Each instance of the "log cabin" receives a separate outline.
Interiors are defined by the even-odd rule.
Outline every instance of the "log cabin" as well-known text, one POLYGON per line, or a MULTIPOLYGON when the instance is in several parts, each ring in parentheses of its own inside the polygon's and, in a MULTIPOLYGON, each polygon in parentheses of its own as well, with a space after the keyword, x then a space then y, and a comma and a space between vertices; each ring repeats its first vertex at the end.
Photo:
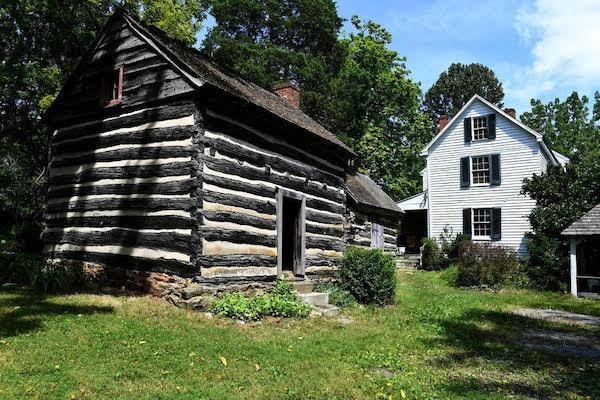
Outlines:
POLYGON ((150 271, 207 281, 271 280, 285 274, 302 279, 330 274, 347 243, 395 250, 395 227, 403 211, 371 180, 353 170, 356 154, 335 136, 300 110, 300 91, 292 84, 281 84, 270 92, 205 60, 198 51, 167 37, 162 31, 144 24, 119 10, 110 17, 48 111, 47 120, 54 133, 49 154, 49 181, 43 238, 48 258, 142 271, 150 271))

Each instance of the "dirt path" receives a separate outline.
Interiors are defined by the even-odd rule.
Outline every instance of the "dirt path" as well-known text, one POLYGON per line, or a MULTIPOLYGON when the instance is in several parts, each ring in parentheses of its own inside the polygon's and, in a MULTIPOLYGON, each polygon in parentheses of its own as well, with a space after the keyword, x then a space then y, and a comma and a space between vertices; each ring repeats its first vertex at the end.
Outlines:
MULTIPOLYGON (((541 350, 554 353, 590 359, 600 359, 600 342, 599 338, 549 330, 537 330, 533 329, 522 333, 520 337, 513 339, 515 343, 532 349, 541 350)), ((600 317, 555 310, 523 308, 511 311, 516 315, 547 321, 583 326, 600 327, 600 317)))

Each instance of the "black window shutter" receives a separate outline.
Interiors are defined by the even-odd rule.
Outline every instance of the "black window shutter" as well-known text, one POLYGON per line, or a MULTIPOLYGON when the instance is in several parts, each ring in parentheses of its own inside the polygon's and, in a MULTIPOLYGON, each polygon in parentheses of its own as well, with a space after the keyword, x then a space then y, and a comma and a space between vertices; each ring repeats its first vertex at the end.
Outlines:
POLYGON ((471 238, 471 209, 469 208, 465 208, 467 209, 463 209, 463 234, 471 238))
POLYGON ((489 156, 491 157, 490 179, 490 184, 491 186, 495 186, 500 185, 501 181, 501 171, 500 154, 493 154, 489 156))
POLYGON ((501 208, 492 208, 491 223, 491 236, 492 240, 496 241, 501 240, 501 208))
POLYGON ((470 158, 468 157, 463 157, 460 161, 461 188, 465 188, 470 186, 470 158))
POLYGON ((488 134, 488 138, 491 139, 495 139, 496 137, 496 114, 490 114, 487 116, 488 134))
POLYGON ((471 126, 471 118, 465 118, 464 121, 464 141, 467 142, 471 142, 472 137, 471 126))

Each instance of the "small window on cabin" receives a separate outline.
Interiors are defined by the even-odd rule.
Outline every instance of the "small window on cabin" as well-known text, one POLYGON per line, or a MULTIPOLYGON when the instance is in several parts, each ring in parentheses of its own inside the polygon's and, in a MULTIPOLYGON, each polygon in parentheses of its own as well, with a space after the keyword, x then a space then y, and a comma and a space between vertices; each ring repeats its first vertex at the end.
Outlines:
POLYGON ((490 184, 490 170, 489 155, 484 156, 474 156, 471 158, 472 162, 472 184, 476 185, 479 184, 490 184))
POLYGON ((472 230, 474 238, 486 239, 491 238, 492 226, 491 216, 492 212, 491 208, 484 208, 480 209, 472 209, 472 230))
POLYGON ((472 136, 473 140, 481 140, 488 139, 489 137, 488 123, 487 116, 480 117, 472 117, 472 136))
POLYGON ((120 67, 103 75, 101 85, 101 105, 104 107, 108 107, 116 105, 122 102, 123 69, 121 65, 120 67))

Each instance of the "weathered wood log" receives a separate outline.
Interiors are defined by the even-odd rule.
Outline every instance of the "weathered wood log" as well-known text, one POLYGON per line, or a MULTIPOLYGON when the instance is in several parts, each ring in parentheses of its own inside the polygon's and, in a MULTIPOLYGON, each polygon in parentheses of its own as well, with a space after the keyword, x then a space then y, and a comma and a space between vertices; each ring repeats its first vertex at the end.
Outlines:
POLYGON ((308 235, 306 237, 306 248, 313 248, 329 250, 343 251, 345 247, 344 241, 338 238, 331 237, 331 238, 316 237, 308 235))
POLYGON ((83 200, 49 205, 46 209, 46 213, 55 213, 81 211, 104 210, 130 210, 134 209, 153 210, 184 210, 191 211, 195 205, 191 198, 179 199, 157 198, 109 198, 111 199, 83 200))
POLYGON ((50 187, 47 198, 62 198, 76 196, 103 194, 188 194, 197 183, 195 179, 188 179, 179 181, 155 183, 119 184, 95 185, 87 186, 56 188, 50 187))
POLYGON ((253 210, 261 213, 274 215, 276 212, 276 207, 275 203, 259 200, 252 198, 245 198, 237 195, 203 190, 202 196, 203 200, 213 203, 219 203, 253 210))
POLYGON ((246 265, 250 266, 273 267, 277 266, 277 257, 273 256, 249 254, 233 254, 231 255, 223 255, 199 256, 197 261, 198 265, 204 268, 217 267, 237 267, 246 265))
POLYGON ((181 78, 169 80, 163 82, 159 85, 155 84, 144 85, 129 89, 129 90, 123 89, 123 103, 127 102, 129 106, 146 103, 148 98, 159 99, 167 98, 185 93, 189 93, 193 91, 191 86, 181 78))
POLYGON ((242 230, 228 229, 223 229, 215 227, 201 226, 199 234, 205 239, 209 241, 224 241, 232 243, 238 243, 267 246, 277 246, 277 239, 275 235, 267 235, 250 232, 242 230))
POLYGON ((315 210, 307 209, 306 212, 306 219, 311 221, 328 224, 340 224, 344 222, 342 215, 326 213, 315 210))
POLYGON ((132 230, 116 229, 99 232, 78 232, 72 231, 52 232, 44 232, 41 239, 46 243, 60 244, 91 245, 116 245, 130 247, 140 247, 180 252, 186 254, 190 254, 191 235, 184 235, 179 233, 171 232, 149 233, 132 230))
MULTIPOLYGON (((328 191, 322 188, 318 189, 306 182, 267 172, 263 169, 259 169, 243 166, 229 160, 219 159, 204 155, 202 158, 206 166, 212 170, 222 173, 233 175, 252 180, 266 181, 287 188, 321 197, 327 199, 338 198, 332 191, 328 191)), ((335 212, 343 212, 344 208, 341 204, 337 206, 330 203, 330 208, 337 207, 335 212)), ((307 198, 307 202, 311 199, 307 198)))
POLYGON ((328 164, 320 160, 316 157, 311 157, 308 159, 307 155, 295 149, 291 146, 280 143, 279 141, 269 140, 265 137, 261 137, 242 127, 209 114, 207 120, 206 130, 213 132, 220 132, 253 144, 261 148, 266 149, 281 154, 285 154, 297 160, 303 160, 308 164, 314 165, 323 170, 339 176, 343 175, 343 170, 333 168, 328 164))
POLYGON ((192 160, 188 162, 178 162, 155 165, 132 166, 122 167, 98 168, 89 169, 73 175, 62 175, 50 177, 48 181, 50 185, 58 185, 72 183, 80 183, 108 179, 144 178, 173 176, 190 175, 192 168, 192 160))
POLYGON ((264 185, 259 183, 255 184, 251 184, 237 180, 205 173, 202 180, 206 183, 212 184, 226 189, 239 191, 264 197, 270 197, 275 198, 277 188, 264 185))
POLYGON ((326 227, 317 225, 306 224, 306 232, 337 237, 343 237, 345 231, 341 228, 326 227))
POLYGON ((339 259, 336 257, 331 257, 323 256, 317 255, 319 256, 307 256, 306 259, 306 265, 307 267, 312 266, 329 266, 333 267, 336 266, 337 262, 339 259))
POLYGON ((276 221, 255 216, 240 213, 224 211, 201 211, 205 219, 217 222, 230 222, 243 225, 247 225, 264 229, 276 229, 276 221))
POLYGON ((127 268, 144 271, 169 272, 181 275, 183 273, 191 274, 197 271, 197 267, 190 263, 175 260, 163 259, 150 259, 117 254, 96 253, 87 251, 86 252, 76 251, 66 251, 62 252, 55 252, 50 255, 53 257, 68 260, 84 261, 94 263, 99 263, 111 266, 117 266, 123 268, 127 268))
POLYGON ((182 100, 184 101, 175 102, 156 107, 146 108, 137 113, 114 118, 105 121, 99 120, 86 121, 84 126, 78 126, 79 124, 63 127, 56 134, 52 140, 56 142, 68 139, 75 139, 82 136, 82 130, 87 136, 96 133, 135 126, 152 121, 159 121, 184 117, 192 114, 195 110, 195 105, 190 101, 182 100))
POLYGON ((59 143, 52 146, 52 153, 54 156, 66 153, 74 153, 100 149, 107 147, 124 144, 145 144, 149 143, 188 139, 192 136, 194 126, 185 126, 183 127, 178 126, 166 128, 150 129, 134 132, 125 132, 118 135, 90 137, 76 141, 70 142, 59 143))
POLYGON ((90 153, 78 156, 53 160, 50 167, 58 167, 87 164, 96 162, 117 161, 129 159, 153 159, 170 158, 191 157, 196 150, 193 146, 164 146, 162 147, 157 146, 153 147, 136 147, 107 151, 96 153, 90 153))
POLYGON ((193 221, 189 218, 178 216, 102 216, 100 217, 75 217, 55 219, 46 219, 46 223, 48 227, 115 227, 139 229, 184 229, 193 227, 193 221))
MULTIPOLYGON (((302 176, 339 188, 343 187, 344 183, 342 177, 318 169, 307 164, 303 161, 290 161, 283 156, 266 154, 262 152, 254 151, 247 148, 254 145, 247 145, 243 147, 243 142, 235 144, 218 137, 204 137, 203 141, 207 147, 216 149, 219 153, 259 166, 268 165, 277 170, 289 172, 293 174, 302 176)), ((345 194, 337 192, 332 199, 342 202, 345 200, 345 194)), ((234 138, 229 139, 233 141, 238 141, 234 138)))

